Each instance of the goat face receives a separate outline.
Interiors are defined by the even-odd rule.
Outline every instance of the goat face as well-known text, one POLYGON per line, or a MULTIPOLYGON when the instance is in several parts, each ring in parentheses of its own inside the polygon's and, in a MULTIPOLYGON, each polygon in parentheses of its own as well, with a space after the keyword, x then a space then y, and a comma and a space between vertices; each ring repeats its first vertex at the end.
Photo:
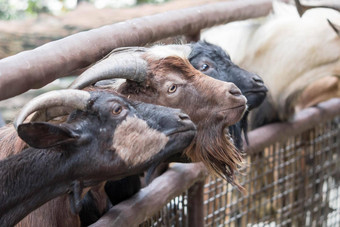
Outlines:
POLYGON ((18 134, 26 143, 33 147, 42 149, 58 147, 67 153, 78 154, 77 165, 74 172, 84 179, 84 175, 92 177, 95 176, 105 179, 115 177, 121 177, 139 172, 150 165, 152 162, 165 160, 168 157, 181 151, 190 144, 195 135, 195 126, 190 120, 188 116, 177 109, 175 109, 132 101, 128 101, 122 97, 104 92, 91 92, 85 108, 81 110, 74 111, 65 123, 55 124, 44 122, 32 122, 18 125, 18 134))
MULTIPOLYGON (((168 46, 157 46, 150 48, 133 47, 114 50, 108 57, 94 65, 74 81, 71 87, 81 89, 102 80, 117 78, 126 78, 127 80, 116 88, 119 93, 130 99, 182 109, 186 113, 190 116, 191 120, 196 124, 198 129, 196 138, 194 143, 204 137, 207 143, 203 143, 186 153, 193 161, 203 161, 207 167, 222 176, 233 175, 233 171, 236 170, 238 165, 242 159, 239 153, 235 148, 229 138, 223 133, 226 127, 234 124, 241 119, 246 107, 246 98, 242 95, 240 90, 232 83, 223 82, 207 76, 195 69, 187 59, 191 51, 190 46, 184 45, 170 45, 168 46), (209 153, 209 155, 201 155, 197 153, 209 153), (218 163, 216 167, 212 167, 213 163, 218 163), (203 134, 209 134, 208 138, 203 134), (226 169, 232 170, 227 173, 226 169), (227 169, 224 165, 228 165, 227 169)), ((93 87, 89 89, 102 89, 97 87, 93 87)))
POLYGON ((119 92, 133 99, 181 109, 190 116, 190 117, 196 124, 214 114, 216 121, 223 122, 225 127, 234 124, 241 118, 246 106, 246 100, 237 87, 231 83, 222 82, 206 76, 193 68, 187 60, 177 57, 168 57, 163 59, 149 61, 149 69, 147 78, 143 83, 139 83, 132 81, 127 81, 124 85, 120 87, 119 92))
POLYGON ((203 73, 216 79, 228 82, 234 83, 241 91, 245 96, 247 100, 248 109, 250 110, 259 106, 262 102, 266 96, 267 89, 264 84, 262 79, 258 75, 249 72, 241 68, 233 63, 230 58, 223 49, 218 46, 209 43, 204 41, 200 41, 191 45, 192 51, 189 57, 189 61, 195 68, 203 73))

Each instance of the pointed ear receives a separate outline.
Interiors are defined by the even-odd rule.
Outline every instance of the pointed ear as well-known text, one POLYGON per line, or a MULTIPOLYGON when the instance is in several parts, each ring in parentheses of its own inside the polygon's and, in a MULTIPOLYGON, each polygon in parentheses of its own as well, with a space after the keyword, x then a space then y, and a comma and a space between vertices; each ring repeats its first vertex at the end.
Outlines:
POLYGON ((79 137, 79 135, 66 125, 57 125, 49 123, 43 122, 31 122, 29 123, 22 124, 18 126, 18 133, 19 137, 32 147, 41 149, 43 148, 47 148, 63 144, 75 142, 79 137))

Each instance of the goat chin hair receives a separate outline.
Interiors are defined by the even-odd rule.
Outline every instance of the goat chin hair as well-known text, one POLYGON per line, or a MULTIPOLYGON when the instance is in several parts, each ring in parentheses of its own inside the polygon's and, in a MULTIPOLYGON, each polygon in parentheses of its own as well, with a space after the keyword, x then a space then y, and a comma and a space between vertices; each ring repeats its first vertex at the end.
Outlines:
MULTIPOLYGON (((235 186, 241 191, 245 194, 245 189, 241 186, 235 178, 235 174, 239 172, 240 167, 243 167, 244 161, 242 154, 235 146, 232 141, 229 134, 225 133, 225 127, 220 124, 210 124, 210 128, 209 133, 198 133, 196 137, 186 150, 185 153, 193 162, 197 162, 202 161, 209 171, 214 174, 221 177, 226 180, 230 183, 235 186)), ((199 132, 204 132, 200 123, 197 127, 199 132)))

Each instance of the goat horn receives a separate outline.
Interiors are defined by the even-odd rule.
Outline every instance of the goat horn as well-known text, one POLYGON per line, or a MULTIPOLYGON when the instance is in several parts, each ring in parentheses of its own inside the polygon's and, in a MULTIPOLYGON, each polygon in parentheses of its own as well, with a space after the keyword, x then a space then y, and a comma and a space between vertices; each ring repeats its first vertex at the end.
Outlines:
POLYGON ((147 63, 141 56, 142 53, 146 52, 146 48, 140 47, 126 47, 116 49, 99 62, 95 64, 80 75, 70 86, 70 88, 77 89, 81 89, 93 84, 98 81, 103 80, 118 78, 128 79, 133 81, 142 82, 145 78, 147 74, 147 63))
POLYGON ((328 22, 331 27, 336 33, 339 37, 340 35, 340 26, 333 23, 328 19, 327 20, 328 22))
POLYGON ((67 89, 62 90, 51 91, 36 97, 24 106, 15 120, 13 124, 17 130, 18 125, 22 124, 27 117, 31 114, 38 110, 45 109, 49 107, 56 106, 65 106, 72 107, 76 109, 85 110, 86 107, 90 98, 90 93, 85 91, 79 90, 67 89))
POLYGON ((340 5, 335 3, 331 1, 327 1, 321 5, 314 3, 316 4, 308 4, 310 5, 301 4, 299 0, 295 0, 295 2, 298 12, 300 16, 301 17, 305 12, 306 11, 313 8, 328 8, 333 9, 339 11, 340 11, 340 5))

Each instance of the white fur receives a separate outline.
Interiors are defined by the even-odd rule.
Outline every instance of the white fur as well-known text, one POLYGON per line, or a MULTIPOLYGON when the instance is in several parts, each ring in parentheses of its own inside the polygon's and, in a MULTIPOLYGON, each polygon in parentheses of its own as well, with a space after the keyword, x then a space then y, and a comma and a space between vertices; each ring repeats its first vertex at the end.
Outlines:
POLYGON ((154 59, 163 59, 170 56, 174 56, 179 57, 184 59, 188 59, 188 57, 191 51, 191 49, 189 45, 158 45, 151 47, 148 51, 148 56, 153 58, 154 59))
POLYGON ((260 75, 271 92, 275 104, 284 102, 286 97, 294 91, 303 89, 307 84, 322 77, 333 75, 340 70, 340 39, 327 22, 327 18, 334 23, 340 25, 340 13, 332 9, 320 8, 312 9, 308 11, 300 18, 295 7, 281 2, 273 2, 274 13, 264 18, 235 22, 213 28, 202 33, 202 39, 222 47, 225 51, 229 53, 233 61, 248 70, 256 73, 260 75))

